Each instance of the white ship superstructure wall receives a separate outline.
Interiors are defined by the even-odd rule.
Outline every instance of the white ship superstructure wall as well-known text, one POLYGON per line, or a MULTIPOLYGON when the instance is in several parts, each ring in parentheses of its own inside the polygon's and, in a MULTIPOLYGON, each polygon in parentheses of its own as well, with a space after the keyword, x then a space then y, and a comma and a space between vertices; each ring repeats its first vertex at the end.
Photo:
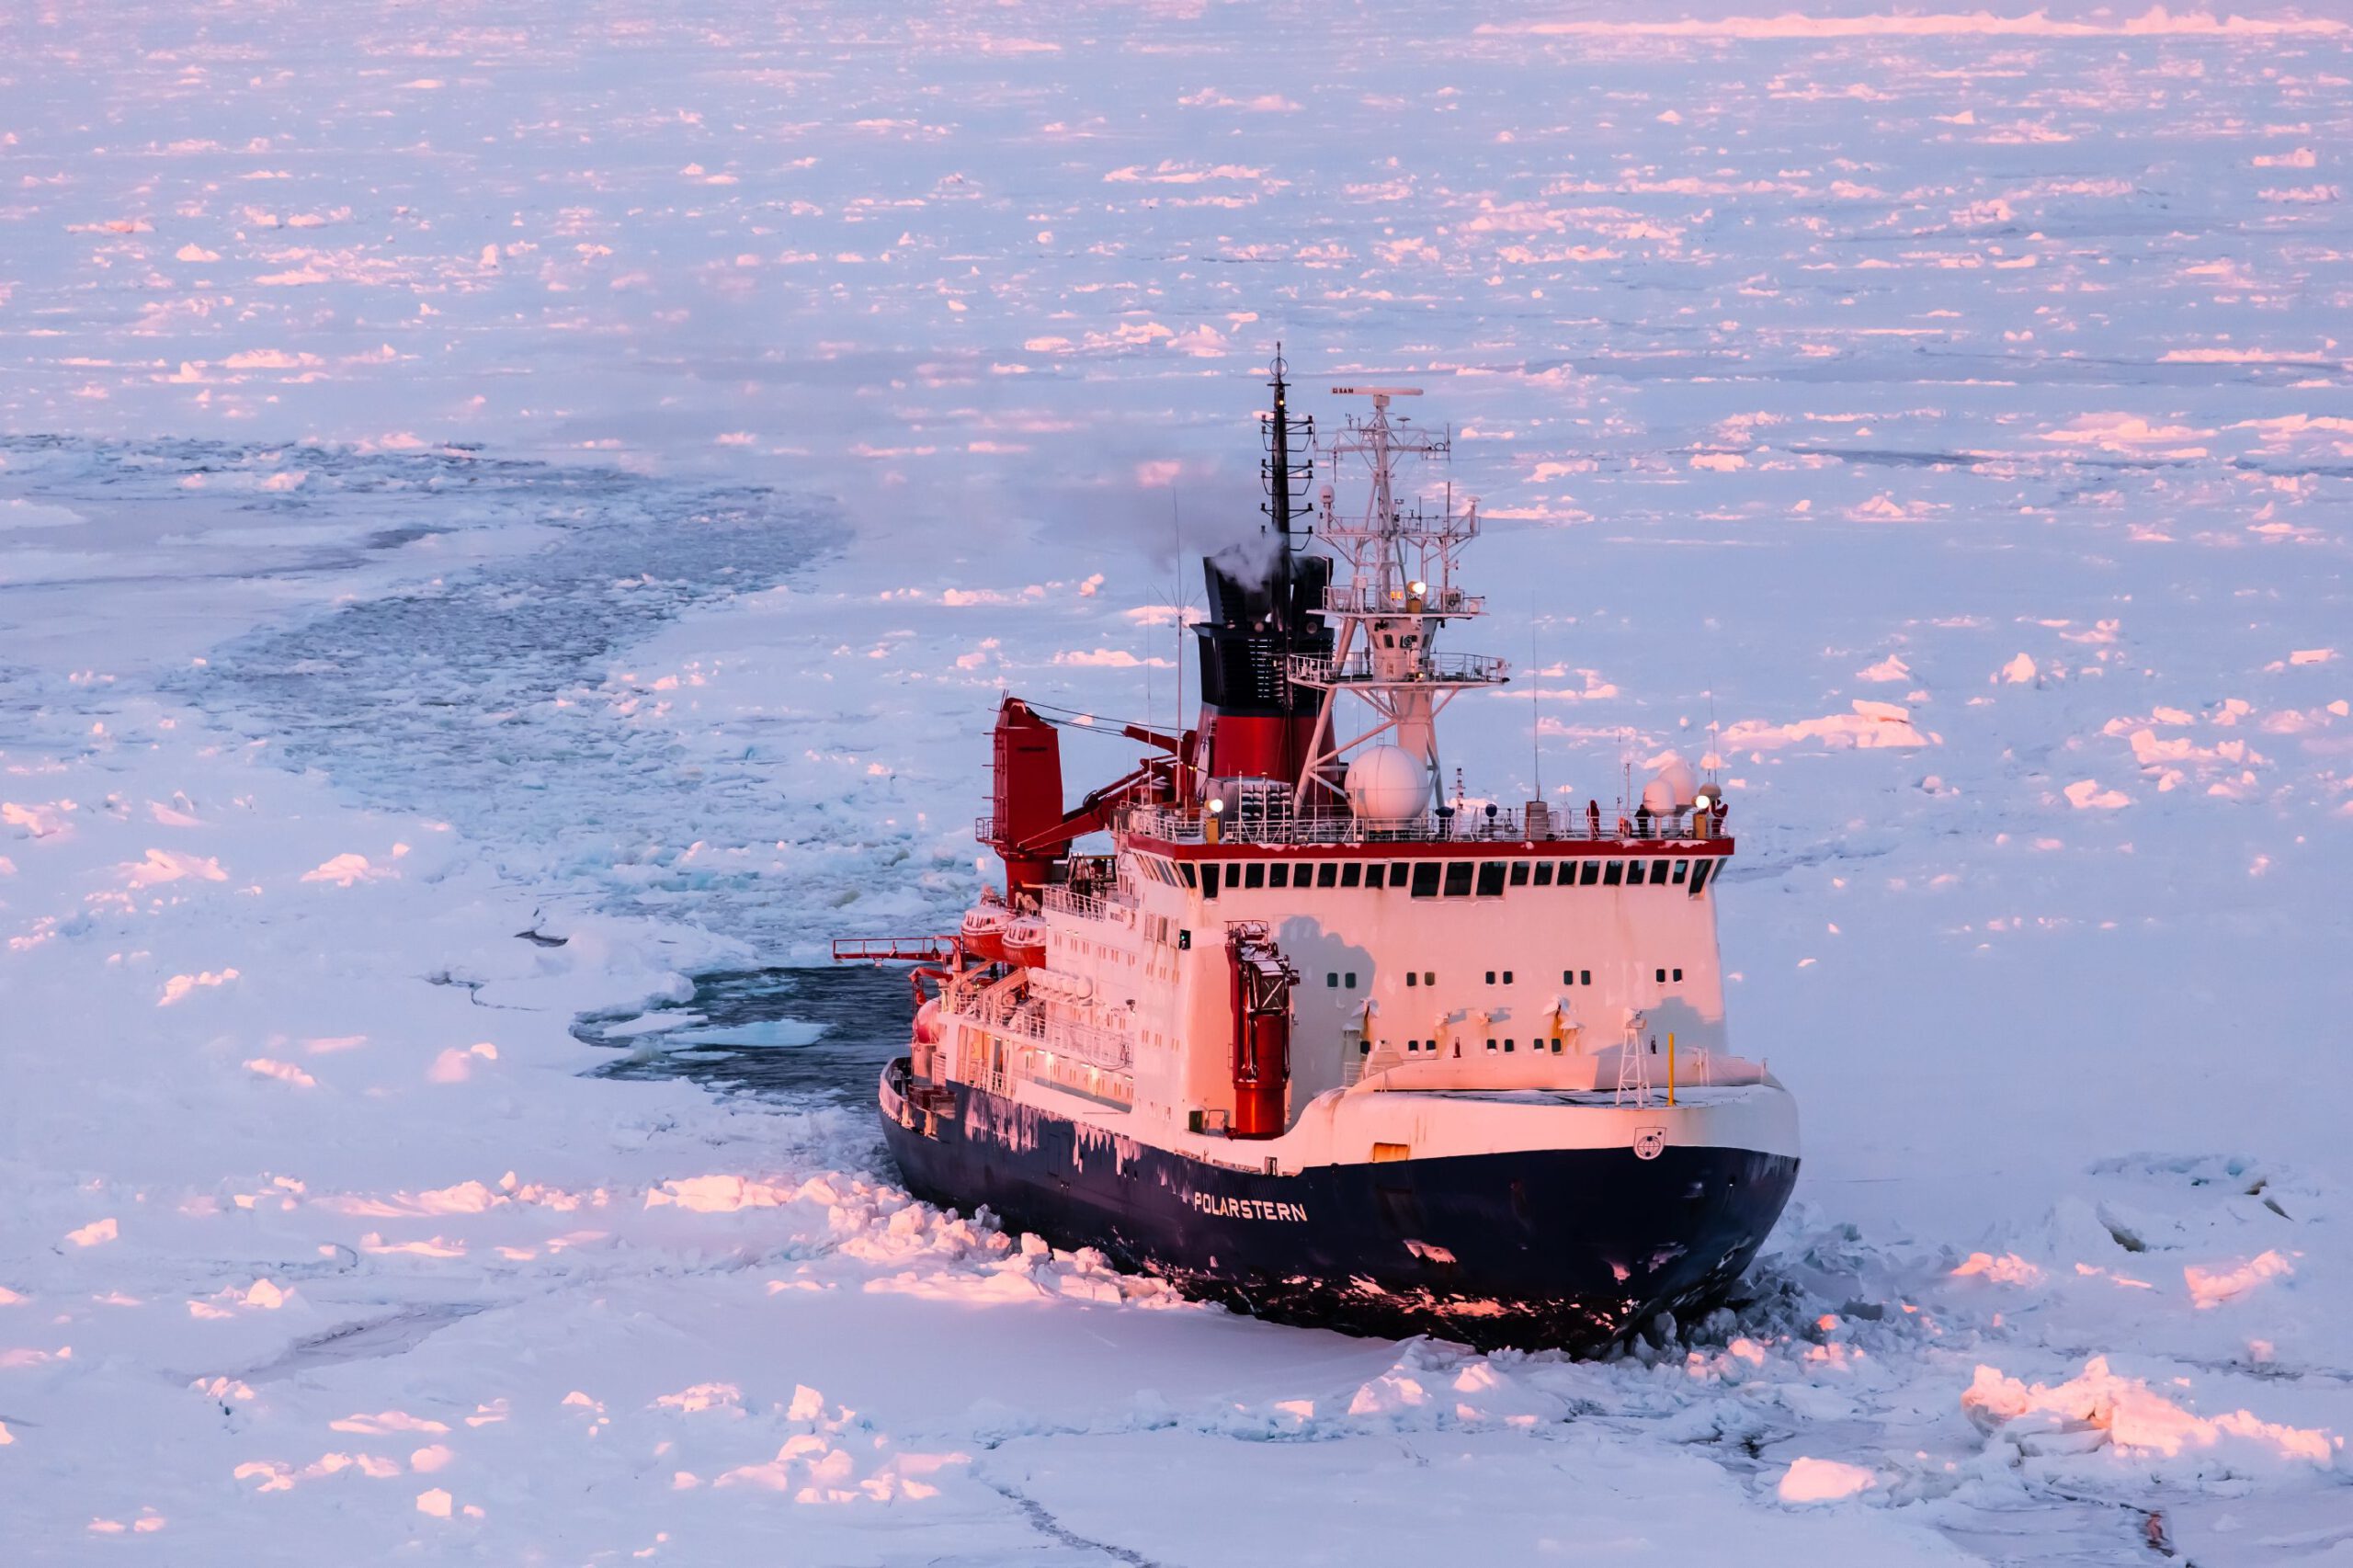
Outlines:
POLYGON ((1646 1075, 1661 1086, 1678 1067, 1688 1084, 1730 1060, 1711 882, 1731 846, 1719 840, 1610 846, 1578 841, 1313 846, 1288 848, 1132 843, 1122 850, 1120 887, 1100 895, 1049 897, 1047 964, 1030 972, 1031 1048, 1025 1074, 1132 1105, 1142 1122, 1163 1127, 1214 1126, 1233 1110, 1230 925, 1263 921, 1301 977, 1293 994, 1288 1123, 1320 1093, 1348 1087, 1586 1090, 1611 1086, 1623 1050, 1647 1053, 1646 1075), (1118 1056, 1057 1043, 1083 1039, 1116 1041, 1118 1056))

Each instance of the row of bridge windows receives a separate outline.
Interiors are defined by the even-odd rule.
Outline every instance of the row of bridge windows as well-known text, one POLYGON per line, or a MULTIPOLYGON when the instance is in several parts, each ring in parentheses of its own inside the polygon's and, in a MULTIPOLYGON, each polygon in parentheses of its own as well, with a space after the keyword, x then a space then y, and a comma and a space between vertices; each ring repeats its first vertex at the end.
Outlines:
POLYGON ((1703 890, 1716 862, 1712 859, 1635 859, 1611 858, 1558 861, 1517 861, 1425 860, 1368 863, 1356 860, 1210 862, 1176 864, 1174 869, 1187 888, 1198 887, 1205 897, 1219 897, 1222 890, 1366 888, 1406 889, 1415 898, 1501 897, 1509 887, 1681 886, 1694 895, 1703 890))

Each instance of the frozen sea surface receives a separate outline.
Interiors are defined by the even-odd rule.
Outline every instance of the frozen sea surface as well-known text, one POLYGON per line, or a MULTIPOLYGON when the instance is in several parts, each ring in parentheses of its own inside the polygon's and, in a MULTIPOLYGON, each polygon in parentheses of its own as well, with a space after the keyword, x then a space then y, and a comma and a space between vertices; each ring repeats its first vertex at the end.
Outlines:
MULTIPOLYGON (((1518 1560, 2305 1563, 2351 1550, 2343 1436, 2353 1431, 2344 888, 2353 867, 2347 209, 2353 33, 2333 15, 2045 12, 1668 23, 1633 8, 1244 7, 461 6, 40 9, 0 21, 0 1517, 28 1561, 780 1560, 823 1563, 1518 1560), (904 1007, 895 975, 791 976, 832 935, 935 931, 970 895, 986 724, 999 686, 1122 719, 1176 711, 1175 554, 1250 526, 1256 369, 1279 336, 1318 416, 1334 380, 1418 383, 1491 527, 1471 561, 1497 613, 1461 639, 1533 676, 1449 715, 1474 795, 1609 800, 1626 765, 1717 742, 1743 846, 1722 899, 1734 1028, 1801 1096, 1808 1150, 1800 1195, 1737 1312, 1597 1364, 1349 1339, 1249 1323, 907 1200, 850 1092, 904 1007)), ((1129 766, 1123 742, 1072 738, 1073 782, 1129 766)))

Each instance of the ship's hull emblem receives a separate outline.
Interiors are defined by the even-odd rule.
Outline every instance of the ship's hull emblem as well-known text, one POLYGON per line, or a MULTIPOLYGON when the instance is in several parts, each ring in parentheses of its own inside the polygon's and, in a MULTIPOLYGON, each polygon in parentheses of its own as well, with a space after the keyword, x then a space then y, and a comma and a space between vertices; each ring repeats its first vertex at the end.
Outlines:
POLYGON ((1638 1158, 1647 1161, 1656 1159, 1663 1152, 1665 1145, 1666 1131, 1664 1127, 1638 1127, 1631 1147, 1638 1158))

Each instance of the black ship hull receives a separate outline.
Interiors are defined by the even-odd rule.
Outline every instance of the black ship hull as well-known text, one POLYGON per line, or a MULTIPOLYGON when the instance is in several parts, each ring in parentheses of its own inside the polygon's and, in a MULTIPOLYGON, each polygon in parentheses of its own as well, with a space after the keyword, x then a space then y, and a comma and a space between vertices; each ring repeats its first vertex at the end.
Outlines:
POLYGON ((1723 1301, 1783 1210, 1798 1174, 1795 1157, 1728 1148, 1667 1147, 1645 1160, 1628 1148, 1546 1150, 1314 1166, 1284 1176, 1231 1168, 1101 1131, 965 1084, 926 1089, 928 1112, 909 1107, 905 1058, 887 1069, 881 1088, 886 1140, 911 1192, 967 1213, 985 1205, 1008 1230, 1033 1232, 1061 1248, 1097 1247, 1120 1267, 1161 1276, 1196 1298, 1217 1300, 1263 1317, 1384 1336, 1424 1333, 1479 1346, 1599 1348, 1663 1312, 1689 1313, 1723 1301))

